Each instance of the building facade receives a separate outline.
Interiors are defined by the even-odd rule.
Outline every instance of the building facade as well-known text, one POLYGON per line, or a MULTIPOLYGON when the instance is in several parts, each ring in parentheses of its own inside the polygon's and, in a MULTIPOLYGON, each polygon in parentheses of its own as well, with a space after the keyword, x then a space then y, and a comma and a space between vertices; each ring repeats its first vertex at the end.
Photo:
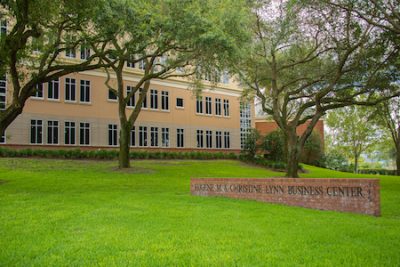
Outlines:
MULTIPOLYGON (((225 74, 221 76, 220 82, 216 85, 204 80, 205 89, 198 98, 190 88, 190 82, 181 78, 172 78, 165 80, 152 80, 151 85, 139 116, 131 133, 131 149, 182 150, 206 150, 232 152, 239 152, 245 133, 254 125, 254 103, 240 103, 242 89, 225 74)), ((21 148, 79 148, 83 149, 114 148, 118 147, 119 133, 118 105, 116 96, 109 92, 105 84, 107 75, 102 69, 65 76, 37 87, 37 93, 27 101, 23 112, 8 128, 0 140, 2 146, 21 148)), ((143 72, 140 65, 127 64, 124 75, 126 93, 139 81, 143 72)), ((0 108, 4 109, 11 99, 12 89, 6 77, 0 77, 0 108)), ((66 60, 78 61, 89 51, 81 51, 65 54, 66 60)), ((132 110, 139 95, 138 91, 130 103, 127 112, 132 110)))

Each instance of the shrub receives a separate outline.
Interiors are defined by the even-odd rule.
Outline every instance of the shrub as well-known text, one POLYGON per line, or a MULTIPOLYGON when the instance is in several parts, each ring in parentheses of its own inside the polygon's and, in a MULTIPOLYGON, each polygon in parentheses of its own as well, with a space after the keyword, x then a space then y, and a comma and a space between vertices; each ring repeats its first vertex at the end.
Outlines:
POLYGON ((249 159, 254 159, 256 155, 259 148, 260 133, 259 133, 257 129, 250 129, 252 130, 248 133, 244 142, 244 146, 241 152, 241 154, 249 159))
POLYGON ((265 158, 274 161, 278 161, 282 162, 286 160, 285 157, 286 152, 285 151, 285 147, 284 136, 281 130, 276 130, 265 136, 263 143, 263 147, 266 153, 265 154, 265 158))

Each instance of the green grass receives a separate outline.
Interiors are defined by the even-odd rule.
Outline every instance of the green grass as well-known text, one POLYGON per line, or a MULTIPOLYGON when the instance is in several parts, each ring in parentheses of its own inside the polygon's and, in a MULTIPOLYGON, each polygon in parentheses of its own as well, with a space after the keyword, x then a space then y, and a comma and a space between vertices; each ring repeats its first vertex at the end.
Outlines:
MULTIPOLYGON (((198 161, 133 161, 133 171, 125 172, 115 170, 116 162, 108 161, 88 161, 0 158, 0 266, 339 266, 400 266, 400 177, 380 176, 381 186, 382 217, 378 218, 364 215, 315 210, 243 200, 191 196, 189 191, 190 177, 261 177, 282 176, 282 174, 230 160, 198 161)), ((336 172, 308 166, 304 177, 360 177, 352 174, 336 172)), ((368 175, 362 177, 377 177, 368 175)))

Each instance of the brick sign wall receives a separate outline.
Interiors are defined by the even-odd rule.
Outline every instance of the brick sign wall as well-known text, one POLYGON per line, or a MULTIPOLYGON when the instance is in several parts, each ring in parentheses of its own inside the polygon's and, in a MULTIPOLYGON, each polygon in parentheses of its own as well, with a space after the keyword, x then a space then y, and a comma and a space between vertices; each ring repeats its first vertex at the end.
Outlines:
POLYGON ((280 178, 257 179, 221 178, 199 178, 197 179, 191 179, 191 191, 192 195, 205 196, 220 196, 243 199, 252 199, 267 202, 324 210, 330 210, 359 213, 380 216, 380 188, 378 179, 328 179, 280 178))

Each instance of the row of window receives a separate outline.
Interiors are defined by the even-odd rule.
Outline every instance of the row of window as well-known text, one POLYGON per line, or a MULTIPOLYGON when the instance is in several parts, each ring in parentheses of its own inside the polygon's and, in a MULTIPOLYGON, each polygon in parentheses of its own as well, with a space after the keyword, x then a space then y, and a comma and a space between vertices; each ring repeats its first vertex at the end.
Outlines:
MULTIPOLYGON (((196 113, 201 114, 205 114, 209 115, 213 114, 212 103, 212 98, 210 97, 205 97, 205 102, 203 105, 203 97, 198 97, 196 103, 196 113)), ((230 116, 229 105, 229 100, 224 98, 222 103, 222 99, 218 98, 215 98, 214 105, 214 111, 215 115, 220 116, 222 116, 222 110, 223 112, 223 116, 227 116, 226 117, 230 116)))
MULTIPOLYGON (((204 146, 204 132, 205 134, 205 147, 208 148, 213 148, 213 131, 207 130, 206 131, 202 130, 197 130, 197 147, 199 148, 203 148, 204 146)), ((222 131, 215 131, 215 148, 222 148, 222 131)), ((230 148, 230 132, 223 132, 224 142, 224 148, 230 148)))
POLYGON ((0 78, 0 110, 4 110, 6 106, 6 95, 7 83, 6 78, 7 77, 3 76, 1 77, 0 78))
MULTIPOLYGON (((78 123, 70 121, 66 121, 64 124, 64 144, 69 145, 77 145, 75 144, 84 145, 90 145, 90 123, 86 122, 82 122, 78 123), (76 140, 78 125, 79 127, 79 140, 76 140)), ((31 144, 43 144, 43 131, 44 125, 42 120, 31 120, 30 140, 31 144)), ((47 121, 47 144, 59 144, 59 121, 47 121)))
MULTIPOLYGON (((131 141, 130 146, 149 147, 170 147, 170 128, 161 127, 134 126, 130 134, 131 141), (159 140, 159 135, 160 134, 161 140, 159 140), (137 134, 139 138, 135 138, 137 134)), ((72 121, 64 121, 64 145, 90 145, 90 123, 86 122, 81 122, 77 123, 72 121)), ((31 144, 44 144, 44 136, 43 131, 45 126, 42 120, 31 120, 30 141, 31 144)), ((51 144, 56 145, 60 143, 59 137, 60 127, 59 121, 49 120, 47 123, 47 144, 51 144)), ((197 130, 197 148, 213 148, 213 131, 209 131, 197 130), (204 132, 205 134, 205 147, 204 144, 204 132)), ((215 148, 230 148, 230 132, 215 131, 215 148)), ((108 145, 113 146, 118 146, 118 126, 115 124, 108 124, 108 145)), ((176 129, 176 147, 180 148, 184 148, 184 129, 176 129)), ((0 141, 1 142, 4 137, 3 144, 5 141, 5 135, 0 141)))
MULTIPOLYGON (((159 94, 159 90, 154 89, 150 89, 150 108, 153 109, 157 109, 161 108, 161 110, 169 110, 169 92, 167 91, 161 91, 161 94, 159 94), (159 95, 161 95, 161 105, 159 105, 159 95)), ((133 93, 127 104, 128 107, 135 107, 136 103, 136 93, 133 93)), ((111 90, 109 90, 108 96, 108 100, 112 100, 113 101, 117 100, 117 95, 111 90)), ((142 108, 147 108, 148 106, 147 96, 145 96, 142 104, 142 108)), ((127 86, 126 93, 128 96, 134 89, 135 88, 131 86, 127 86)), ((143 90, 140 87, 139 92, 139 94, 141 94, 143 90)), ((183 105, 183 100, 182 103, 183 105)))
MULTIPOLYGON (((77 102, 77 80, 73 78, 65 78, 65 101, 72 102, 77 102)), ((79 101, 82 103, 91 103, 91 84, 89 80, 80 80, 79 85, 79 101)), ((47 99, 56 100, 60 100, 59 79, 51 80, 47 85, 47 99)), ((44 84, 38 84, 36 87, 35 94, 32 96, 35 98, 44 99, 44 84)))

